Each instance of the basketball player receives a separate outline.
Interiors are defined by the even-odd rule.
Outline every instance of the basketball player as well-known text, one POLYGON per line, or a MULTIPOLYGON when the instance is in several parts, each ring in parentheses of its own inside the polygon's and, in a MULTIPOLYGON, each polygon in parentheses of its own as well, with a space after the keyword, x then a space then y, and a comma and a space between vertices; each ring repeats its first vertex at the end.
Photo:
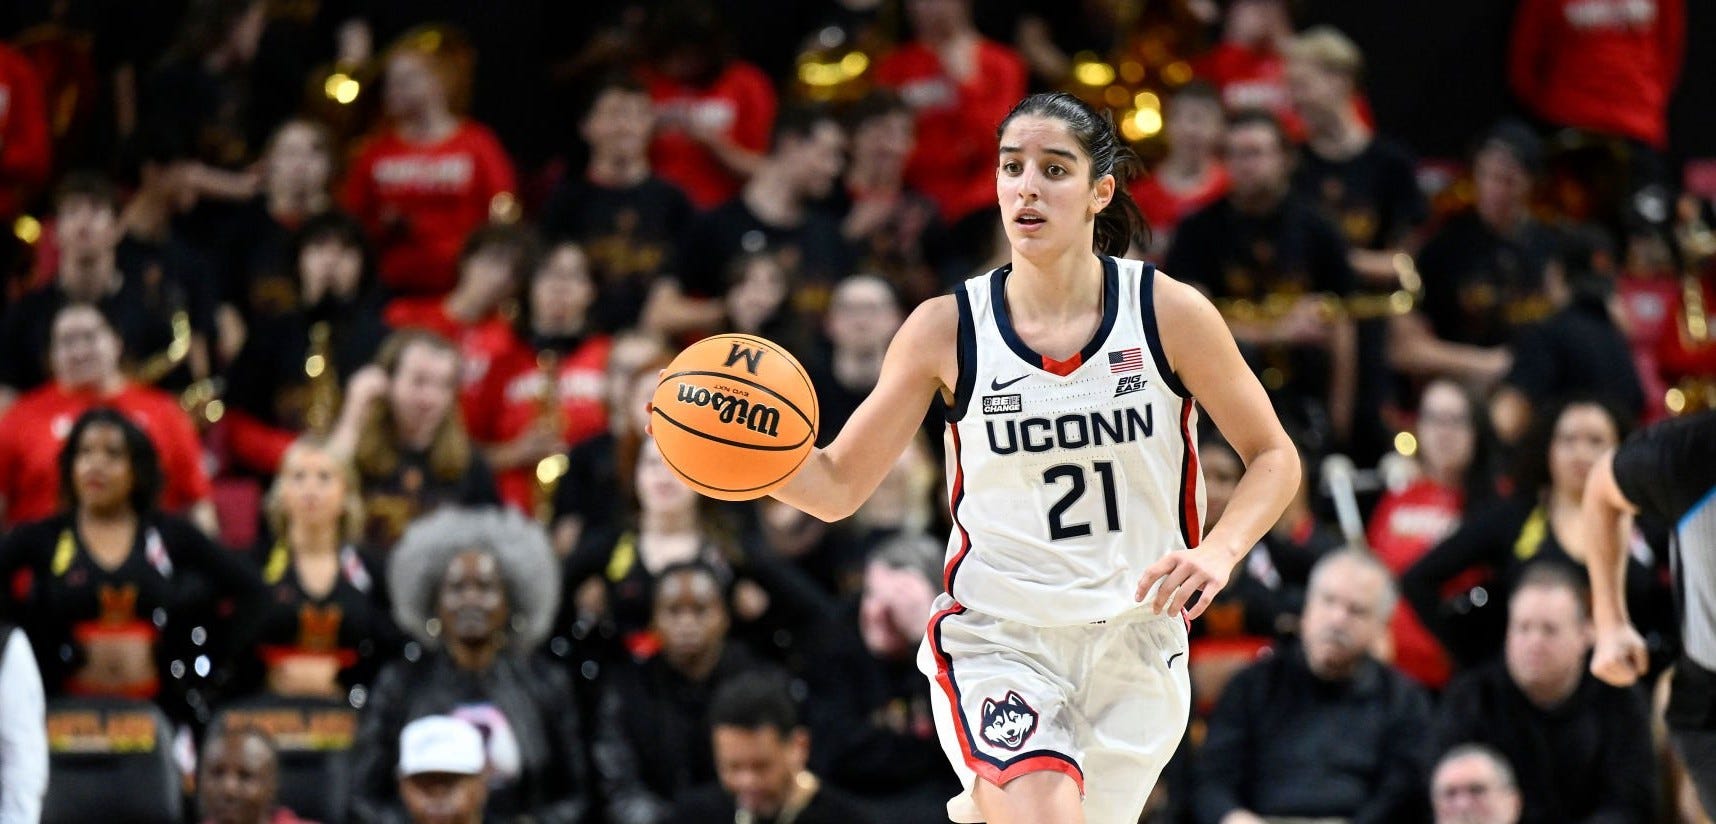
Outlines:
POLYGON ((1636 512, 1673 526, 1683 640, 1682 655, 1675 665, 1666 717, 1672 738, 1707 810, 1716 810, 1716 460, 1716 410, 1667 421, 1638 432, 1595 464, 1586 485, 1581 530, 1591 581, 1596 638, 1590 668, 1595 676, 1615 686, 1629 686, 1648 670, 1649 656, 1645 641, 1630 622, 1624 590, 1624 573, 1627 557, 1621 541, 1625 516, 1636 512))
POLYGON ((953 518, 943 584, 918 660, 932 687, 942 744, 967 789, 947 805, 954 822, 1136 822, 1158 774, 1184 734, 1189 701, 1183 607, 1199 592, 1185 619, 1195 618, 1229 579, 1231 568, 1277 519, 1300 482, 1297 455, 1220 315, 1199 292, 1122 255, 1144 226, 1124 184, 1130 153, 1118 144, 1112 125, 1071 95, 1030 96, 1014 107, 999 128, 998 197, 1012 262, 917 307, 892 342, 876 387, 829 447, 815 451, 776 498, 830 522, 851 514, 872 493, 913 437, 921 410, 939 396, 949 424, 945 438, 953 518), (1195 401, 1205 409, 1248 466, 1218 526, 1202 536, 1203 487, 1198 466, 1195 401))

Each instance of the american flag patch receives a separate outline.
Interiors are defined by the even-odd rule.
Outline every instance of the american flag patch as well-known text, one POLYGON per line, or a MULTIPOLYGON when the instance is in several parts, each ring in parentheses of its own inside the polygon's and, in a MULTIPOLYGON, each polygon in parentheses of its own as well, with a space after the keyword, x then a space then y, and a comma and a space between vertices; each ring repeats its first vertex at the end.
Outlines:
POLYGON ((1108 352, 1108 360, 1111 374, 1116 374, 1141 371, 1143 367, 1143 359, 1140 347, 1132 347, 1126 349, 1108 352))

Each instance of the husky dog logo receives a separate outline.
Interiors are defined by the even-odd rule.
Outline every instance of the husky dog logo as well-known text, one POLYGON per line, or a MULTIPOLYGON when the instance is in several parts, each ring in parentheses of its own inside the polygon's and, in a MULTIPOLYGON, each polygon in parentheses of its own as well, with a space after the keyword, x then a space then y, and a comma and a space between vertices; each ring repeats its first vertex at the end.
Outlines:
POLYGON ((991 698, 985 698, 982 710, 982 734, 985 740, 996 746, 1011 750, 1018 750, 1033 733, 1038 723, 1038 714, 1014 691, 1009 691, 1003 700, 998 702, 991 698))

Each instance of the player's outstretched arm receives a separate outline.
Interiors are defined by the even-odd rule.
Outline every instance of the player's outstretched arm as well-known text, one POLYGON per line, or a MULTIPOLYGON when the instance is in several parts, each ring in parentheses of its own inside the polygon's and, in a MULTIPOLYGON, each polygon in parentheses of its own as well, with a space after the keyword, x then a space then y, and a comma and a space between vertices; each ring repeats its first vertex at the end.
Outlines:
POLYGON ((1213 305, 1193 287, 1159 274, 1154 286, 1159 332, 1170 366, 1247 466, 1220 521, 1194 550, 1169 553, 1143 573, 1135 595, 1141 602, 1155 583, 1161 582, 1151 606, 1158 612, 1179 613, 1194 592, 1204 593, 1187 616, 1196 619, 1225 585, 1234 566, 1277 520, 1300 485, 1301 468, 1298 454, 1279 421, 1264 390, 1244 360, 1227 325, 1213 305))
POLYGON ((871 495, 911 441, 934 397, 957 380, 958 311, 953 297, 943 296, 922 303, 908 318, 890 344, 876 388, 867 397, 830 445, 813 451, 791 481, 775 493, 774 498, 830 523, 850 515, 871 495))
POLYGON ((1614 453, 1613 449, 1598 460, 1587 478, 1579 524, 1579 537, 1584 549, 1592 587, 1592 611, 1596 637, 1590 667, 1592 674, 1614 686, 1629 686, 1648 669, 1648 651, 1643 639, 1631 623, 1627 608, 1624 589, 1626 559, 1622 539, 1626 518, 1636 509, 1619 488, 1613 472, 1614 453))

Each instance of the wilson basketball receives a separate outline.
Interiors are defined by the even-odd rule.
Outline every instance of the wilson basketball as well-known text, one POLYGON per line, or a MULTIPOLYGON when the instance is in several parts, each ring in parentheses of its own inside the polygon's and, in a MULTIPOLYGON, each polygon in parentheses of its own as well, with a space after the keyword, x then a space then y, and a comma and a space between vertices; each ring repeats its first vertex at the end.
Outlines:
POLYGON ((789 480, 813 450, 819 409, 815 390, 806 371, 788 351, 764 338, 740 334, 720 334, 696 342, 677 355, 665 371, 652 400, 652 432, 667 465, 683 481, 702 494, 724 500, 751 500, 768 494, 789 480))

